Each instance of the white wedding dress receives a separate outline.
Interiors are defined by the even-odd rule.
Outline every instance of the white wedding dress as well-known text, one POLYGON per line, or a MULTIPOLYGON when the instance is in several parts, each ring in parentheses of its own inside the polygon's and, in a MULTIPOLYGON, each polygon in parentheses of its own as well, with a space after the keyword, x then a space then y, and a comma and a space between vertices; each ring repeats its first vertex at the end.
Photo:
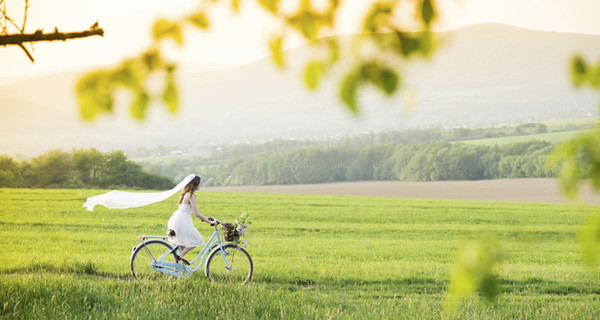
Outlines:
POLYGON ((179 207, 179 209, 173 213, 168 222, 168 230, 171 229, 175 231, 175 235, 171 236, 168 232, 169 241, 175 244, 187 247, 196 247, 204 244, 204 239, 194 226, 192 219, 192 208, 190 204, 182 204, 179 207))

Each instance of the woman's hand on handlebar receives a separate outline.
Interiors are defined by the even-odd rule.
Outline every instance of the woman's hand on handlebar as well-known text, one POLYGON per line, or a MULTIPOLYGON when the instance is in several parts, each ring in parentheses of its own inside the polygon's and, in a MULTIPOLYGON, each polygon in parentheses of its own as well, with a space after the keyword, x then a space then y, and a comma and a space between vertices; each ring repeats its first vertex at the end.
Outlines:
POLYGON ((208 217, 207 220, 209 221, 207 221, 211 226, 215 226, 219 224, 219 221, 218 221, 212 217, 208 217))

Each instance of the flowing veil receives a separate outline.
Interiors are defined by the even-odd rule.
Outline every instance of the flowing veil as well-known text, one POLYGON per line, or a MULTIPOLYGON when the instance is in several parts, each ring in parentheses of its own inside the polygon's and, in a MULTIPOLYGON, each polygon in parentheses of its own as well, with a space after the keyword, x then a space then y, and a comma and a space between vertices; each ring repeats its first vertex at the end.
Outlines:
POLYGON ((110 209, 121 209, 139 207, 162 201, 170 197, 177 192, 183 189, 195 176, 194 174, 190 174, 175 187, 172 189, 167 191, 150 193, 130 192, 118 191, 111 191, 107 193, 87 198, 87 201, 82 205, 89 211, 93 211, 95 205, 102 205, 110 209))

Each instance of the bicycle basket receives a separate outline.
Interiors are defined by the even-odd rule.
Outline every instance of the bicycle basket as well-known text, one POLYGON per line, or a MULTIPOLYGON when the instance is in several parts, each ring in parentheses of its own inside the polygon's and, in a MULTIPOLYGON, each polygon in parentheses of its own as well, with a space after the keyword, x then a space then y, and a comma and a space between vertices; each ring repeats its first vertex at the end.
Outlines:
POLYGON ((221 226, 223 233, 225 242, 226 241, 234 241, 238 239, 238 235, 236 231, 233 223, 223 223, 221 226))

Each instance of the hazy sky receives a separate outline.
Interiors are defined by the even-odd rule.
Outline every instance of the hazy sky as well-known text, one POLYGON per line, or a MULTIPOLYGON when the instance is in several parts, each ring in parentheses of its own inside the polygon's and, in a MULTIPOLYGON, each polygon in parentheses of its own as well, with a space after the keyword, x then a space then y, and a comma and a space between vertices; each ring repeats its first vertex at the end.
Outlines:
MULTIPOLYGON (((0 47, 0 77, 25 75, 72 68, 82 68, 113 63, 127 57, 134 56, 149 45, 152 22, 158 17, 179 17, 197 6, 200 1, 167 0, 30 0, 31 7, 28 14, 27 31, 31 32, 37 29, 53 30, 56 25, 61 31, 75 31, 86 29, 98 20, 105 32, 105 36, 62 42, 36 43, 32 53, 36 61, 33 65, 19 47, 0 47)), ((529 29, 594 34, 600 34, 600 19, 596 16, 600 9, 600 0, 437 0, 440 16, 436 28, 440 30, 449 30, 476 23, 495 22, 518 26, 529 29)), ((212 17, 212 29, 207 33, 192 31, 183 49, 171 50, 172 57, 181 61, 228 65, 242 64, 267 56, 266 42, 270 34, 265 31, 278 25, 265 18, 255 6, 255 0, 242 0, 242 15, 231 15, 228 5, 230 1, 222 1, 223 5, 212 17)), ((343 16, 339 17, 340 26, 336 29, 336 33, 351 33, 360 30, 356 22, 373 0, 342 0, 343 16)), ((10 14, 18 21, 22 21, 23 0, 6 0, 10 14)), ((288 43, 288 47, 301 45, 299 40, 288 43)))

